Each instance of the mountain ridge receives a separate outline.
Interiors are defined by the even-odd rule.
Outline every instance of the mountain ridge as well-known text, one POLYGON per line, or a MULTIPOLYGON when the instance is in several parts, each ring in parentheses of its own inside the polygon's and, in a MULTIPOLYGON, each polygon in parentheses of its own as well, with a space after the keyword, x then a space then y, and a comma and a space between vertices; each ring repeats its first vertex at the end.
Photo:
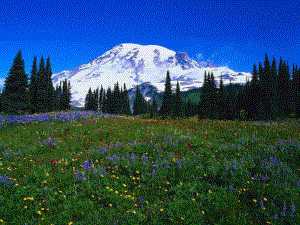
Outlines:
POLYGON ((158 45, 142 45, 130 43, 124 43, 114 47, 98 57, 88 62, 73 69, 54 74, 52 79, 55 86, 61 81, 66 78, 71 81, 72 105, 83 107, 86 94, 89 88, 95 89, 102 84, 105 91, 109 87, 113 88, 113 85, 118 82, 121 85, 126 84, 128 91, 136 86, 149 81, 152 86, 156 87, 158 92, 164 92, 164 81, 166 77, 166 72, 169 71, 170 73, 172 89, 175 90, 177 78, 182 92, 201 87, 203 82, 204 75, 204 71, 213 72, 215 77, 216 83, 218 86, 218 81, 222 75, 224 84, 228 84, 230 80, 234 83, 244 84, 247 78, 251 77, 251 73, 239 72, 233 71, 227 67, 223 67, 207 62, 198 62, 192 59, 187 52, 177 52, 158 45))

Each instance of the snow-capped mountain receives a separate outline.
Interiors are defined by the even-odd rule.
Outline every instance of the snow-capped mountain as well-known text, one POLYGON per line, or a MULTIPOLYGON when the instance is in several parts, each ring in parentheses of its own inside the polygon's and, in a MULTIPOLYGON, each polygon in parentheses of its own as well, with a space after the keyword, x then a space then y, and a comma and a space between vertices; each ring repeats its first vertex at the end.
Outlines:
MULTIPOLYGON (((242 84, 246 83, 246 77, 251 78, 251 73, 237 72, 232 70, 227 67, 220 67, 214 64, 206 62, 197 62, 191 58, 187 53, 181 52, 176 52, 160 46, 154 45, 146 45, 130 44, 126 43, 117 46, 106 52, 97 58, 87 63, 68 71, 63 71, 52 76, 53 82, 55 87, 61 81, 66 78, 70 80, 72 97, 72 104, 75 106, 83 107, 85 98, 89 88, 93 90, 102 85, 105 90, 110 86, 113 90, 114 84, 118 82, 120 88, 125 83, 128 91, 145 82, 157 89, 157 92, 163 92, 165 87, 165 81, 167 69, 170 73, 172 89, 175 91, 177 79, 179 81, 180 89, 182 92, 201 87, 204 79, 204 71, 213 72, 217 86, 221 75, 225 86, 231 80, 233 84, 238 83, 242 84)), ((149 101, 149 96, 145 96, 149 101)))

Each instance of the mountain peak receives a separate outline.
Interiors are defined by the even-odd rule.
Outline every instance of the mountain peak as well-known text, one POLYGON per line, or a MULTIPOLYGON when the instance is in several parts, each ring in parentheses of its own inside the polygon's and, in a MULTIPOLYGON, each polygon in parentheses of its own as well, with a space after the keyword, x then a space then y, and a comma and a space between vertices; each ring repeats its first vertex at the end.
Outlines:
MULTIPOLYGON (((156 45, 142 45, 131 43, 122 43, 107 51, 102 55, 87 63, 68 71, 63 71, 52 76, 54 85, 59 84, 60 81, 66 78, 70 80, 73 105, 83 106, 86 93, 90 87, 94 89, 102 85, 105 90, 109 87, 113 88, 114 84, 118 82, 122 85, 125 83, 128 90, 140 84, 147 82, 156 87, 159 92, 164 91, 164 83, 162 82, 165 78, 168 70, 172 78, 171 85, 175 87, 178 79, 182 91, 186 91, 192 89, 197 88, 202 86, 204 75, 204 71, 213 72, 216 78, 223 74, 228 74, 232 81, 232 83, 246 83, 246 75, 250 76, 251 74, 242 73, 242 76, 236 76, 237 72, 225 67, 219 67, 216 65, 205 62, 199 63, 194 60, 186 52, 178 52, 156 45)), ((226 79, 223 79, 224 84, 226 84, 226 79)))

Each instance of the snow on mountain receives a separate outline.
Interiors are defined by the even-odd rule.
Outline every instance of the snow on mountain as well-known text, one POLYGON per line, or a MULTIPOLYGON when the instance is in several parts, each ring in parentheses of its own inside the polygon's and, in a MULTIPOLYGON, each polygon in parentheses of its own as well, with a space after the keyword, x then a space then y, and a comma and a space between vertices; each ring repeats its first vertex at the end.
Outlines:
POLYGON ((85 97, 90 87, 94 90, 102 85, 105 90, 109 87, 114 88, 114 84, 118 82, 120 87, 126 84, 127 90, 134 88, 138 85, 147 82, 156 88, 158 92, 163 92, 165 87, 165 81, 167 69, 170 73, 172 89, 175 91, 177 78, 179 82, 181 91, 188 91, 188 90, 201 87, 204 77, 204 71, 213 72, 217 86, 221 75, 225 86, 231 80, 233 84, 237 83, 246 84, 246 77, 251 78, 251 73, 237 72, 232 70, 227 67, 220 67, 214 64, 206 62, 197 62, 190 58, 189 54, 182 52, 176 52, 160 46, 154 45, 142 45, 126 43, 114 47, 97 58, 87 63, 68 71, 63 71, 52 76, 53 82, 55 87, 61 81, 66 78, 70 80, 72 97, 72 105, 82 107, 84 106, 85 97))

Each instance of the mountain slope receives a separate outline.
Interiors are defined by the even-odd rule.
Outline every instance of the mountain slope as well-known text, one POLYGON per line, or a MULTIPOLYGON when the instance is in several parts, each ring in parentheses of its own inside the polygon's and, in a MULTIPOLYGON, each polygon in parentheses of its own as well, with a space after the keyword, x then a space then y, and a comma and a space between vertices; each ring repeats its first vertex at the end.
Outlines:
MULTIPOLYGON (((251 73, 237 72, 232 70, 227 67, 222 67, 204 62, 199 63, 191 59, 187 53, 181 52, 176 52, 160 46, 154 45, 148 45, 128 44, 118 45, 97 58, 87 63, 68 71, 63 71, 52 76, 53 82, 55 86, 61 81, 66 78, 71 81, 72 105, 81 107, 84 106, 84 100, 89 87, 95 89, 103 84, 103 88, 107 90, 110 85, 112 89, 117 81, 121 87, 125 83, 128 90, 146 82, 149 87, 155 87, 158 92, 163 92, 167 70, 170 71, 172 89, 175 91, 177 79, 180 84, 181 91, 186 91, 201 87, 204 77, 204 71, 213 72, 216 80, 217 86, 221 75, 223 76, 224 85, 230 82, 244 84, 246 81, 246 77, 251 78, 251 73)), ((146 97, 146 92, 142 95, 146 97)))

